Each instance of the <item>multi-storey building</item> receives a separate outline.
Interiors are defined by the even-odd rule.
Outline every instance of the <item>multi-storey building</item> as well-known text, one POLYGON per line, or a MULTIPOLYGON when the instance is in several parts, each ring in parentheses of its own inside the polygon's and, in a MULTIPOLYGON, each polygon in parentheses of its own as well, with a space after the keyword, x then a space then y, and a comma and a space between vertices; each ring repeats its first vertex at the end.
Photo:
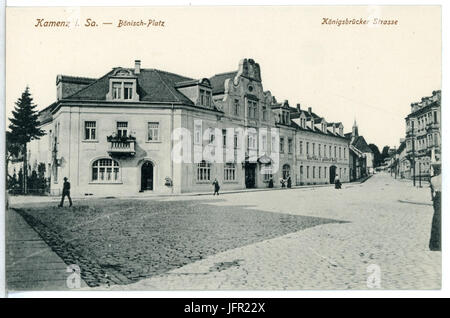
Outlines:
POLYGON ((57 76, 57 100, 39 113, 41 128, 47 133, 42 139, 31 141, 29 159, 31 169, 36 165, 45 165, 52 193, 59 193, 64 177, 69 177, 74 195, 121 195, 149 191, 160 193, 175 193, 212 190, 212 181, 217 177, 222 189, 239 189, 257 187, 267 187, 272 179, 275 187, 281 186, 279 180, 290 177, 293 185, 328 183, 333 182, 337 172, 343 182, 349 181, 349 142, 344 136, 342 123, 327 123, 324 118, 308 110, 290 107, 288 102, 278 103, 269 91, 263 89, 259 65, 250 58, 240 61, 237 71, 214 75, 210 78, 195 79, 155 69, 144 69, 137 60, 134 68, 117 67, 98 79, 63 76, 57 76))
POLYGON ((406 157, 410 164, 404 164, 410 168, 409 174, 405 172, 405 176, 414 177, 412 176, 430 177, 431 163, 436 161, 440 161, 441 155, 441 90, 433 91, 432 96, 422 98, 421 102, 411 103, 411 113, 405 118, 406 122, 406 157))
POLYGON ((345 134, 346 138, 349 140, 350 156, 350 180, 352 181, 366 176, 374 173, 374 155, 372 149, 368 145, 364 137, 360 135, 359 136, 358 127, 355 119, 355 121, 352 128, 352 132, 345 134))

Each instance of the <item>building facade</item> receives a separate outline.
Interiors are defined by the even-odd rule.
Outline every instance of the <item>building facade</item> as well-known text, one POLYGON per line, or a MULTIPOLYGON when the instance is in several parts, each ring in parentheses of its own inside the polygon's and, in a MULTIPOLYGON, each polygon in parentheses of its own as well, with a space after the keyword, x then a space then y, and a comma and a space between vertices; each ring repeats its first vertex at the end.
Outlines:
POLYGON ((311 108, 291 107, 288 102, 278 103, 271 93, 263 88, 259 65, 251 59, 244 59, 239 64, 237 71, 218 74, 209 78, 195 79, 155 69, 143 69, 139 60, 133 68, 117 67, 98 79, 64 76, 57 76, 57 100, 40 112, 39 120, 46 135, 28 145, 31 170, 36 165, 45 166, 51 194, 58 194, 61 190, 64 176, 69 178, 73 195, 132 195, 140 192, 173 193, 211 191, 214 179, 218 180, 222 189, 238 189, 273 186, 280 187, 283 180, 290 178, 292 185, 333 183, 337 173, 343 183, 349 181, 349 140, 344 136, 342 123, 330 123, 313 112, 311 108))
POLYGON ((418 102, 411 104, 411 113, 405 118, 406 124, 405 152, 404 167, 409 167, 410 171, 404 173, 405 177, 414 177, 429 178, 431 171, 431 162, 441 161, 441 90, 432 91, 432 96, 424 97, 418 102))
POLYGON ((369 175, 374 173, 374 154, 372 150, 368 145, 364 137, 359 135, 358 126, 355 119, 355 121, 352 128, 352 132, 344 135, 349 140, 350 158, 350 180, 353 181, 369 175))

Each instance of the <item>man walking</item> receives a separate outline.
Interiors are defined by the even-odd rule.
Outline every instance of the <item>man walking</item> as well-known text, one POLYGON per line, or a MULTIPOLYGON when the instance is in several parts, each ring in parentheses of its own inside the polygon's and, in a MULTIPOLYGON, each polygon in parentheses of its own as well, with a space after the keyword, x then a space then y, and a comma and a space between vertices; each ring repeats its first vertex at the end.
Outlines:
POLYGON ((66 181, 69 179, 66 177, 64 177, 64 182, 63 186, 61 202, 60 201, 59 207, 62 207, 64 202, 65 196, 67 196, 69 201, 69 207, 73 206, 72 205, 72 201, 70 195, 70 182, 66 181))
POLYGON ((212 195, 217 195, 215 194, 219 195, 220 186, 218 181, 216 177, 213 183, 214 189, 214 194, 212 195))

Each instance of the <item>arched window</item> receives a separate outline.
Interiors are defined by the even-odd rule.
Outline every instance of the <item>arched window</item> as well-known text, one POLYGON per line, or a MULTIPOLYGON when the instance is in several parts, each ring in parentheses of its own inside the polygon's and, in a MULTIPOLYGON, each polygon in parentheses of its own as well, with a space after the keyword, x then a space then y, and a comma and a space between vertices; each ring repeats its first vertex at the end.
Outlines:
POLYGON ((103 158, 97 160, 93 162, 92 167, 92 174, 91 181, 95 182, 112 183, 116 182, 120 182, 120 167, 118 162, 112 159, 107 158, 103 158))
POLYGON ((197 164, 197 181, 210 181, 211 179, 211 164, 204 160, 197 164))
POLYGON ((290 175, 290 166, 288 164, 284 164, 286 165, 283 165, 283 179, 287 179, 290 175))

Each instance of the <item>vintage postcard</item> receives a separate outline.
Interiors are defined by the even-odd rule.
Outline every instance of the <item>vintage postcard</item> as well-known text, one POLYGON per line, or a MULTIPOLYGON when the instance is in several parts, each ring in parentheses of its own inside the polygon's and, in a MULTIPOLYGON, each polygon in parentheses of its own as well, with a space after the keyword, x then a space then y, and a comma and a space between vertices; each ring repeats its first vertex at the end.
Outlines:
POLYGON ((441 217, 441 57, 441 6, 189 6, 181 7, 6 7, 6 95, 5 124, 6 144, 5 168, 6 292, 25 291, 114 291, 383 290, 440 290, 442 286, 441 217))

